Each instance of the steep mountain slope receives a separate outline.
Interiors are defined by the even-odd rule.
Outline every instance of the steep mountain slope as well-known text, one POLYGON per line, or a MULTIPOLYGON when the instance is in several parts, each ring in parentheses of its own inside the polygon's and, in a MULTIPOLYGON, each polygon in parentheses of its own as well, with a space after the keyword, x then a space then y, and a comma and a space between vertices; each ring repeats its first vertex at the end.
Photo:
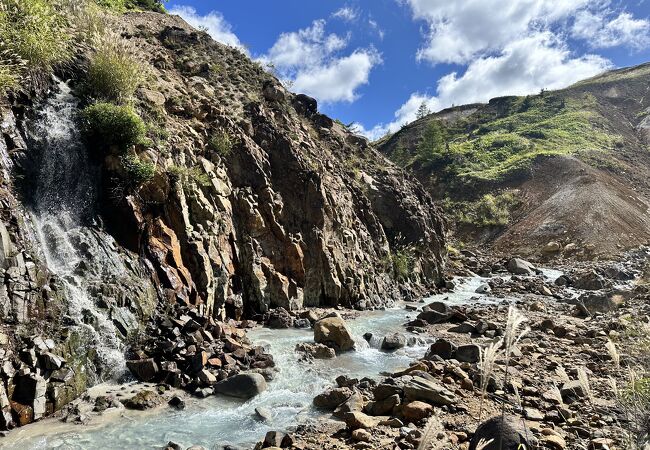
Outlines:
POLYGON ((494 98, 487 104, 476 104, 448 109, 422 118, 376 143, 379 150, 404 167, 411 169, 434 197, 442 200, 457 223, 456 232, 461 239, 487 243, 505 251, 516 251, 526 255, 557 254, 568 244, 567 253, 589 256, 596 254, 609 255, 647 242, 650 238, 650 181, 647 176, 650 166, 650 63, 636 67, 617 70, 583 81, 563 90, 541 93, 535 96, 494 98))
MULTIPOLYGON (((24 424, 57 410, 94 382, 120 375, 127 343, 133 346, 131 367, 149 367, 158 376, 195 389, 203 383, 196 377, 204 368, 185 347, 185 337, 199 354, 218 356, 234 350, 233 342, 244 335, 217 321, 255 317, 279 306, 291 310, 314 306, 378 307, 406 295, 418 295, 440 283, 444 267, 445 232, 441 213, 417 181, 403 178, 403 173, 361 139, 318 112, 315 99, 290 93, 272 76, 238 50, 218 44, 177 17, 154 13, 130 13, 109 17, 106 26, 134 54, 146 76, 130 106, 103 104, 81 111, 95 100, 87 91, 88 66, 95 50, 84 47, 49 86, 48 96, 22 92, 3 100, 0 151, 2 165, 0 243, 4 278, 0 290, 0 358, 3 370, 0 385, 0 428, 24 424), (107 129, 82 142, 79 130, 119 113, 122 120, 137 124, 134 113, 147 121, 147 138, 123 150, 108 142, 123 136, 122 122, 113 121, 107 129), (197 327, 213 330, 195 341, 197 327)), ((273 364, 255 348, 250 355, 238 353, 209 377, 226 378, 251 365, 257 358, 273 364)))

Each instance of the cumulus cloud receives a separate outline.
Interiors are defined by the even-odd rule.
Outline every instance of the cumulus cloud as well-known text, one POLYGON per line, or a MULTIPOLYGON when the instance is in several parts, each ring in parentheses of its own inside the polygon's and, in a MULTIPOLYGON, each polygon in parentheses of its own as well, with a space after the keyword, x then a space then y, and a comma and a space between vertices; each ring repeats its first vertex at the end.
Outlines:
POLYGON ((236 35, 233 33, 231 25, 226 21, 221 13, 217 11, 213 11, 204 16, 197 13, 196 9, 190 6, 179 5, 172 7, 169 11, 170 14, 178 15, 195 28, 204 29, 209 33, 214 40, 230 46, 238 48, 245 51, 245 48, 236 35))
POLYGON ((435 96, 415 92, 395 113, 395 120, 389 123, 362 130, 370 138, 375 139, 389 132, 396 132, 403 124, 414 121, 418 107, 424 102, 433 111, 456 105, 486 101, 497 96, 508 95, 521 95, 538 92, 542 89, 559 89, 585 78, 591 77, 611 67, 611 63, 606 59, 596 55, 573 56, 567 46, 551 33, 547 31, 536 33, 508 44, 498 56, 485 56, 477 59, 470 63, 462 74, 453 72, 439 79, 435 96))
POLYGON ((512 41, 542 31, 557 30, 559 35, 569 30, 572 36, 586 41, 594 47, 610 47, 624 45, 643 49, 650 41, 650 21, 636 18, 629 12, 613 12, 611 0, 513 0, 506 2, 499 0, 471 0, 442 2, 435 0, 403 0, 410 8, 414 18, 426 22, 425 43, 417 53, 417 58, 434 64, 443 63, 465 64, 490 52, 499 52, 512 41))
POLYGON ((596 14, 590 11, 581 11, 576 16, 572 28, 572 36, 576 38, 583 39, 593 48, 605 48, 625 45, 635 49, 641 50, 650 46, 650 21, 646 19, 635 19, 629 12, 622 12, 616 16, 612 17, 608 17, 601 14, 596 14))
POLYGON ((313 96, 323 102, 352 102, 358 98, 357 88, 368 83, 370 74, 373 68, 382 61, 379 53, 373 48, 357 49, 347 56, 340 53, 349 45, 349 35, 341 36, 334 33, 326 34, 326 20, 315 20, 310 27, 293 32, 281 34, 266 55, 259 58, 261 62, 274 66, 278 75, 291 85, 292 89, 313 96))

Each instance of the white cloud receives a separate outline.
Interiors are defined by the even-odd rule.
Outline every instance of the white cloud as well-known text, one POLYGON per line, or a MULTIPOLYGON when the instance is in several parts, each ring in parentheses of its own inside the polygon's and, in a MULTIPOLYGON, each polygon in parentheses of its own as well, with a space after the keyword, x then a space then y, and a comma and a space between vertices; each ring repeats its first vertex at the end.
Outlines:
POLYGON ((232 31, 231 25, 226 21, 221 13, 217 11, 212 11, 206 15, 202 16, 197 13, 196 9, 190 6, 179 5, 171 8, 168 13, 181 16, 187 22, 195 28, 204 29, 210 34, 213 39, 221 43, 244 50, 246 50, 236 35, 232 31))
POLYGON ((582 79, 593 76, 611 67, 611 62, 597 55, 573 56, 567 47, 550 32, 539 32, 509 43, 498 56, 484 56, 470 63, 462 76, 454 72, 439 79, 435 97, 415 92, 395 113, 395 120, 387 124, 381 124, 363 132, 374 140, 387 132, 395 132, 404 124, 414 120, 419 106, 424 102, 433 111, 456 105, 486 101, 497 96, 508 95, 522 95, 539 92, 542 88, 549 89, 559 89, 582 79))
POLYGON ((294 80, 293 85, 294 90, 307 93, 315 97, 322 102, 332 102, 343 101, 352 102, 357 99, 359 95, 354 91, 360 86, 368 83, 370 70, 382 60, 375 50, 356 50, 351 55, 337 59, 326 65, 300 71, 294 80))
POLYGON ((347 22, 354 22, 359 16, 359 11, 356 9, 349 6, 346 6, 341 8, 332 14, 332 18, 333 17, 340 19, 347 22))
POLYGON ((507 0, 471 0, 442 2, 437 0, 401 0, 410 6, 414 18, 427 22, 425 43, 418 51, 417 58, 434 64, 441 63, 465 64, 488 53, 497 53, 514 40, 540 32, 553 30, 559 35, 569 31, 573 37, 585 40, 594 47, 630 46, 636 48, 644 48, 650 44, 650 21, 636 18, 631 14, 623 11, 613 12, 612 0, 507 0))
POLYGON ((325 30, 326 20, 315 20, 310 27, 293 32, 281 34, 266 55, 259 58, 261 62, 273 65, 277 71, 279 76, 289 83, 295 91, 303 92, 314 97, 323 102, 352 102, 358 98, 357 89, 368 82, 370 73, 375 66, 381 63, 381 56, 374 48, 357 49, 347 56, 339 55, 348 45, 350 36, 341 36, 333 33, 327 34, 325 30))
POLYGON ((435 63, 466 63, 485 52, 497 51, 513 40, 527 34, 531 31, 566 18, 573 12, 587 5, 590 0, 510 0, 506 2, 502 0, 472 0, 443 2, 435 0, 406 0, 412 9, 414 18, 426 20, 428 27, 426 45, 419 50, 417 55, 419 59, 435 63))
POLYGON ((617 17, 608 17, 602 14, 596 14, 590 11, 585 10, 578 13, 575 18, 571 31, 573 37, 586 40, 591 47, 596 48, 603 48, 614 47, 624 45, 640 50, 650 46, 650 21, 646 19, 635 19, 629 12, 621 12, 617 17))

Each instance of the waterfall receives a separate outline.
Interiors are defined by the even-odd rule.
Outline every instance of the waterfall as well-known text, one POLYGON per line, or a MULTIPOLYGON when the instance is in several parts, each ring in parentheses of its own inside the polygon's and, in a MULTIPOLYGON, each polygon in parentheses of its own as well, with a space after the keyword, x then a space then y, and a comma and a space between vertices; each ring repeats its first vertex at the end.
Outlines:
POLYGON ((100 170, 93 164, 80 137, 76 121, 78 102, 65 82, 57 80, 58 90, 45 102, 36 118, 28 123, 26 128, 30 151, 35 159, 31 183, 32 188, 30 210, 34 226, 35 236, 50 271, 58 277, 64 287, 67 312, 66 319, 80 335, 86 348, 95 350, 96 356, 92 362, 95 366, 89 373, 94 383, 118 377, 125 372, 123 345, 116 333, 116 328, 106 312, 99 308, 91 287, 100 286, 108 278, 122 274, 125 269, 115 244, 109 235, 99 230, 95 222, 100 170))

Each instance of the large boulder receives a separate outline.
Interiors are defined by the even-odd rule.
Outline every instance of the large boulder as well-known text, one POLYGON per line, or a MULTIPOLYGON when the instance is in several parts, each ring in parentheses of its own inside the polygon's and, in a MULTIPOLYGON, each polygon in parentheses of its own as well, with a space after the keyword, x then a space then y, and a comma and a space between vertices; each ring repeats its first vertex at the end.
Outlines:
POLYGON ((236 375, 219 382, 214 385, 214 392, 233 397, 248 399, 253 397, 266 390, 267 386, 265 378, 260 373, 247 373, 236 375))
POLYGON ((607 288, 611 287, 611 283, 595 271, 592 270, 581 273, 577 275, 573 284, 574 288, 586 290, 598 290, 607 288))
POLYGON ((163 403, 163 398, 157 393, 153 391, 149 390, 142 390, 135 395, 124 402, 125 407, 129 409, 144 410, 153 408, 158 406, 163 403))
POLYGON ((456 402, 456 398, 453 393, 432 379, 426 378, 423 376, 412 376, 404 385, 403 390, 406 398, 411 401, 419 400, 438 406, 450 405, 456 402))
POLYGON ((384 350, 394 350, 402 348, 406 346, 407 341, 405 336, 401 333, 393 333, 384 337, 382 341, 381 348, 384 350))
POLYGON ((152 357, 147 359, 135 360, 128 360, 126 363, 127 367, 139 380, 144 381, 150 381, 154 379, 158 373, 159 369, 157 364, 152 357))
POLYGON ((352 390, 346 387, 336 388, 329 389, 322 393, 318 395, 313 399, 313 403, 316 407, 321 408, 327 410, 334 410, 338 406, 346 401, 350 398, 352 394, 352 390))
POLYGON ((487 442, 492 441, 482 450, 519 450, 523 448, 529 449, 534 448, 535 443, 533 441, 532 433, 524 428, 523 419, 507 415, 503 416, 499 415, 488 420, 481 424, 476 431, 470 443, 469 450, 477 450, 480 441, 487 442))
POLYGON ((534 265, 527 261, 520 258, 511 258, 508 262, 507 267, 508 271, 514 274, 519 275, 531 275, 536 274, 537 270, 534 265))
POLYGON ((337 315, 333 315, 324 318, 318 321, 314 324, 314 339, 316 343, 321 343, 333 348, 338 351, 344 351, 353 350, 355 346, 354 340, 343 319, 337 315))

